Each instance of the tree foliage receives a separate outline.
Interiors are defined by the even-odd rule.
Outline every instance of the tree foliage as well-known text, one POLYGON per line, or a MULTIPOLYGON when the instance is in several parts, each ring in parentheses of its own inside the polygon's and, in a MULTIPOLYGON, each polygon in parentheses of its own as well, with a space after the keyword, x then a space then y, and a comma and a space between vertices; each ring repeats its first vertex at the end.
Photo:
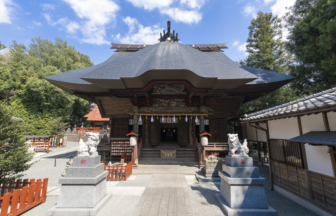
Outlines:
POLYGON ((283 73, 285 65, 284 50, 284 44, 282 41, 282 29, 281 20, 277 16, 273 16, 272 13, 264 13, 259 10, 258 16, 251 21, 251 25, 248 27, 249 31, 249 35, 246 48, 249 55, 245 61, 245 65, 252 67, 283 73))
POLYGON ((26 125, 25 123, 18 120, 12 119, 12 117, 9 108, 3 104, 0 104, 0 161, 0 184, 10 182, 14 180, 23 176, 22 172, 28 169, 33 163, 28 164, 28 162, 32 160, 33 154, 28 152, 28 146, 24 142, 22 138, 26 125))
POLYGON ((0 101, 3 101, 12 108, 14 116, 22 118, 27 122, 29 126, 26 131, 26 134, 52 134, 56 133, 55 128, 62 130, 60 125, 68 121, 72 126, 86 121, 82 117, 89 112, 88 102, 60 89, 42 78, 44 77, 71 70, 87 67, 93 65, 88 56, 79 52, 60 38, 56 38, 55 43, 46 39, 34 38, 28 48, 24 45, 14 41, 9 49, 9 54, 0 59, 0 101), (58 125, 56 128, 52 125, 58 125))
MULTIPOLYGON (((282 40, 281 20, 277 16, 273 16, 272 13, 264 13, 259 11, 256 18, 252 19, 251 24, 249 27, 249 36, 247 42, 247 49, 248 57, 239 63, 246 66, 248 66, 273 71, 280 73, 286 73, 287 67, 287 60, 285 54, 285 45, 282 40)), ((287 85, 255 100, 243 104, 239 113, 243 113, 260 109, 274 105, 291 101, 297 99, 297 97, 289 85, 287 85)))
POLYGON ((292 83, 293 87, 301 97, 310 94, 322 91, 336 86, 336 60, 335 56, 336 48, 336 7, 336 0, 296 0, 295 4, 290 9, 290 10, 285 17, 290 34, 289 34, 287 47, 291 55, 295 57, 293 62, 290 67, 290 75, 297 77, 292 83))

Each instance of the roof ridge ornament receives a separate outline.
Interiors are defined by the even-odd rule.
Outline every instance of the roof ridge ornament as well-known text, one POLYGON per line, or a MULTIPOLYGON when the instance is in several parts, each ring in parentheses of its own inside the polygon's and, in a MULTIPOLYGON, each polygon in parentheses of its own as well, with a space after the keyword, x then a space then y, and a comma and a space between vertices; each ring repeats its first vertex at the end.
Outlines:
POLYGON ((167 34, 164 29, 163 32, 163 36, 161 32, 160 34, 160 38, 158 40, 161 42, 177 42, 181 39, 178 38, 178 34, 177 32, 175 36, 175 31, 174 29, 172 34, 171 31, 171 23, 169 20, 167 23, 167 34))

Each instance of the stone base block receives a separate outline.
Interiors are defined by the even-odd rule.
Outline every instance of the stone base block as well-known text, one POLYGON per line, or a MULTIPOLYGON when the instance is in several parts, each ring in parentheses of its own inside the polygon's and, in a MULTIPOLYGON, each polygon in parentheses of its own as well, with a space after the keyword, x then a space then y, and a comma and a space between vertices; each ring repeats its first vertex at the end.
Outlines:
POLYGON ((214 169, 204 169, 204 175, 207 177, 219 177, 218 172, 218 170, 214 169))
POLYGON ((239 156, 226 156, 226 164, 230 165, 232 167, 253 167, 253 158, 249 157, 239 156))
POLYGON ((110 199, 112 196, 112 194, 106 194, 106 196, 98 203, 92 208, 58 208, 55 206, 51 208, 48 210, 46 215, 49 216, 90 216, 97 215, 98 213, 110 199))
POLYGON ((260 177, 259 170, 257 167, 233 167, 227 164, 223 164, 222 166, 222 170, 228 174, 231 178, 258 178, 260 177))
POLYGON ((78 156, 73 158, 73 166, 71 167, 94 167, 99 164, 100 164, 101 160, 101 156, 100 155, 96 155, 94 156, 78 156))
POLYGON ((204 175, 197 173, 195 175, 197 180, 202 183, 203 181, 203 183, 210 182, 220 182, 221 180, 221 178, 219 177, 205 177, 204 175))
POLYGON ((221 196, 219 193, 215 193, 216 199, 217 199, 219 203, 221 208, 226 212, 227 216, 276 216, 278 215, 276 210, 274 210, 270 205, 268 209, 233 209, 229 207, 229 206, 221 196))

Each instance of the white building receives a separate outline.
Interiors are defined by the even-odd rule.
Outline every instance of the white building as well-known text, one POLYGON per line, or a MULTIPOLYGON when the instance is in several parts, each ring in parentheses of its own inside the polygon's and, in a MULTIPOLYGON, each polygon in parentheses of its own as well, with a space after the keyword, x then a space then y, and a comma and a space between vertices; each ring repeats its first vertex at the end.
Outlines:
POLYGON ((289 103, 245 115, 241 120, 243 138, 247 138, 250 141, 267 144, 270 161, 270 168, 272 187, 277 191, 321 215, 336 215, 336 165, 335 161, 336 145, 336 87, 289 103))

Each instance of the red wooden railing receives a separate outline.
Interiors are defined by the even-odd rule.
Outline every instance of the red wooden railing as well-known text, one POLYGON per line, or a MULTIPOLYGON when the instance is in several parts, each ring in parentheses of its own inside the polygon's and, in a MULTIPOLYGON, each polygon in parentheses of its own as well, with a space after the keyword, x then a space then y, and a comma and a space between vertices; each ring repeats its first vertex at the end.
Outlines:
MULTIPOLYGON (((28 180, 30 179, 24 179, 22 182, 22 179, 18 179, 15 181, 13 181, 9 183, 4 183, 0 185, 0 197, 1 197, 6 193, 11 193, 16 189, 21 189, 23 187, 28 186, 32 183, 28 180)), ((35 181, 33 178, 31 181, 35 181)))
POLYGON ((79 138, 78 142, 80 141, 81 135, 83 131, 88 132, 92 132, 99 133, 103 130, 100 128, 86 128, 82 127, 84 128, 76 128, 76 131, 80 132, 79 133, 79 138))
POLYGON ((33 137, 33 139, 26 138, 26 141, 31 140, 31 145, 35 147, 35 150, 43 150, 45 152, 49 153, 50 141, 50 140, 52 137, 53 136, 47 137, 40 137, 36 136, 38 137, 33 137))
POLYGON ((48 178, 44 178, 42 183, 41 179, 39 179, 35 182, 34 178, 30 180, 30 186, 25 186, 21 189, 17 189, 12 194, 11 192, 4 194, 4 196, 0 198, 0 205, 1 209, 0 212, 0 216, 16 216, 41 203, 44 203, 46 199, 47 188, 48 182, 48 178))
POLYGON ((132 176, 132 161, 125 166, 121 165, 104 166, 104 170, 107 171, 108 171, 108 175, 106 179, 107 181, 111 181, 122 180, 126 181, 131 174, 132 176))

